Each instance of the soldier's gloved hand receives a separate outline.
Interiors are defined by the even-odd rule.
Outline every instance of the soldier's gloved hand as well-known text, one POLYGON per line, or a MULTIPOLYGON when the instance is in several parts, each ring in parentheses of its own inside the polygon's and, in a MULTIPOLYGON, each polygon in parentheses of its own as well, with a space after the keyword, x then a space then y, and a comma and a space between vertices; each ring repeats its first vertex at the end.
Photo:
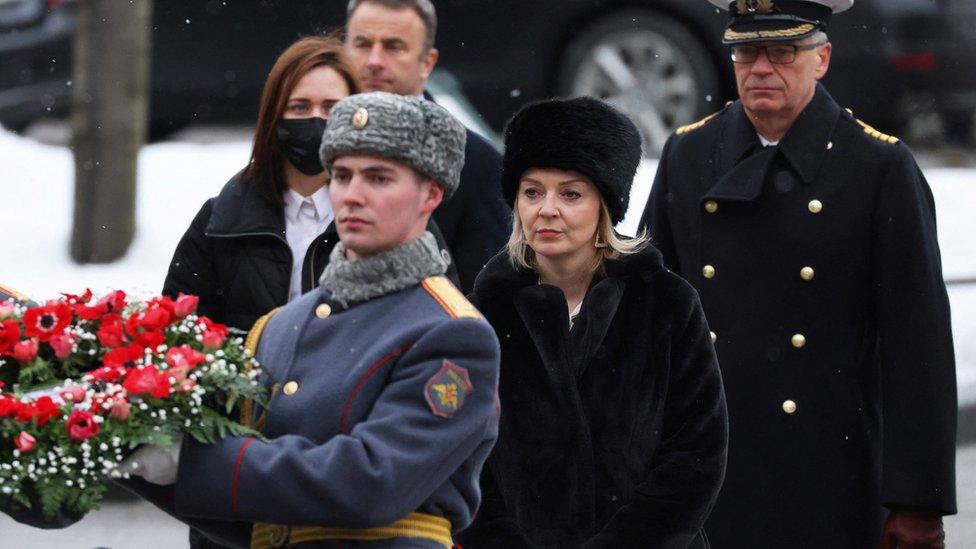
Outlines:
POLYGON ((176 440, 171 449, 167 450, 155 445, 146 445, 142 446, 120 464, 117 470, 119 474, 128 474, 134 476, 140 476, 148 482, 162 486, 174 484, 177 477, 180 451, 182 444, 182 436, 176 440))
POLYGON ((893 509, 884 526, 883 535, 879 549, 945 549, 945 537, 942 518, 938 513, 923 509, 902 507, 893 509))

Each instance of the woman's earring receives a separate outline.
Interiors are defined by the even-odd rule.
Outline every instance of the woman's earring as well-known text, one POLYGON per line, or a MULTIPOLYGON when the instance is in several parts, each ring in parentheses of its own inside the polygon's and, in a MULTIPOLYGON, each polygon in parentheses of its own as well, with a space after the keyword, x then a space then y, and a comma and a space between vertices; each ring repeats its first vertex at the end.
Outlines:
POLYGON ((600 236, 601 235, 597 234, 595 239, 595 243, 594 244, 596 248, 603 248, 608 247, 606 243, 601 241, 600 236))

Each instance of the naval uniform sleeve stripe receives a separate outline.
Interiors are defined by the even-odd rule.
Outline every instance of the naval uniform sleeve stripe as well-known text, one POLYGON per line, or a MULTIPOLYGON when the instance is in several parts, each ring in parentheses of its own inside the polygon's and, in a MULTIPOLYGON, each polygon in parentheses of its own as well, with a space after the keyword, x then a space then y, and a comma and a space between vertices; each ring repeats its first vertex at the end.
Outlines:
POLYGON ((239 515, 239 497, 238 499, 239 489, 240 471, 242 466, 244 457, 248 448, 255 440, 253 437, 248 437, 241 446, 234 464, 231 488, 231 500, 232 512, 235 517, 239 515))
POLYGON ((347 434, 349 416, 356 397, 366 383, 377 371, 391 360, 407 351, 413 347, 413 343, 408 343, 392 351, 373 364, 360 378, 354 388, 350 393, 343 407, 343 412, 341 417, 339 430, 341 434, 347 434))

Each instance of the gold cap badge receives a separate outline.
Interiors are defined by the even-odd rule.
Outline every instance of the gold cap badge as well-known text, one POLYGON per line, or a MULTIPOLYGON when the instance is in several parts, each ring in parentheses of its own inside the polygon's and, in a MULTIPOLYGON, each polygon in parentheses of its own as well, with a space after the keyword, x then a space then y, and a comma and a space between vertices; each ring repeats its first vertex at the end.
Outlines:
POLYGON ((740 15, 752 14, 756 13, 767 14, 772 12, 773 8, 773 0, 737 0, 737 10, 740 15))
POLYGON ((369 113, 366 109, 361 107, 355 110, 352 117, 352 123, 354 128, 358 130, 362 130, 367 124, 369 119, 369 113))

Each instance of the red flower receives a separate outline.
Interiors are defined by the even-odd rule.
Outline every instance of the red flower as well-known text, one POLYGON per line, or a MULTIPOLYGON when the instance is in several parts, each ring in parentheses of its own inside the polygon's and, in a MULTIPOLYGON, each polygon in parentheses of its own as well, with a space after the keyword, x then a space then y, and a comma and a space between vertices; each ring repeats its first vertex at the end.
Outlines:
POLYGON ((14 437, 14 444, 19 451, 23 453, 27 453, 34 449, 36 445, 36 438, 30 434, 22 430, 18 435, 14 437))
POLYGON ((25 339, 15 344, 10 354, 15 359, 24 364, 31 362, 37 356, 39 345, 37 339, 25 339))
POLYGON ((62 332, 68 325, 72 318, 72 310, 68 304, 61 302, 50 302, 42 307, 28 308, 23 317, 26 337, 36 337, 43 342, 49 341, 53 336, 62 332))
POLYGON ((68 402, 79 403, 85 400, 86 392, 81 386, 75 385, 67 388, 61 392, 61 397, 68 402))
POLYGON ((21 335, 19 322, 7 320, 0 322, 0 354, 7 354, 19 340, 21 335))
MULTIPOLYGON (((76 305, 76 312, 80 318, 88 320, 97 320, 105 315, 119 312, 126 306, 126 294, 121 291, 114 291, 102 297, 94 306, 76 305)), ((86 295, 90 298, 91 295, 89 291, 86 295)), ((87 303, 86 299, 83 303, 87 303)))
POLYGON ((163 305, 163 301, 155 300, 150 302, 145 311, 133 313, 125 322, 125 330, 128 335, 138 341, 145 349, 158 339, 155 333, 141 339, 142 335, 148 332, 160 332, 174 320, 174 315, 171 311, 173 301, 169 300, 169 306, 163 305))
POLYGON ((188 295, 180 293, 174 304, 174 312, 176 316, 181 319, 195 312, 199 302, 199 297, 192 295, 188 295))
POLYGON ((149 395, 155 398, 162 399, 169 395, 171 390, 167 374, 156 369, 155 367, 150 366, 130 370, 126 375, 122 385, 130 394, 139 395, 149 395))
POLYGON ((83 441, 93 437, 99 433, 100 427, 94 416, 90 413, 82 410, 73 410, 66 425, 66 430, 70 438, 77 441, 83 441))
POLYGON ((178 347, 169 349, 166 354, 165 360, 171 367, 167 370, 167 374, 173 377, 177 383, 182 383, 186 378, 190 371, 200 364, 205 361, 205 355, 185 345, 178 347))
POLYGON ((146 349, 156 350, 154 349, 165 342, 165 334, 160 330, 150 330, 152 331, 147 331, 137 336, 131 345, 146 349))
POLYGON ((0 418, 7 417, 15 417, 19 415, 20 411, 24 406, 20 401, 10 396, 4 395, 0 395, 0 418))
POLYGON ((111 382, 115 382, 125 374, 125 368, 117 367, 103 366, 90 372, 91 379, 100 381, 111 382))
POLYGON ((130 415, 131 404, 125 399, 120 397, 115 399, 112 404, 110 413, 112 418, 121 421, 126 421, 130 415))
POLYGON ((57 416, 61 413, 59 408, 50 397, 44 396, 31 403, 24 404, 17 410, 16 421, 25 423, 35 419, 37 427, 42 427, 48 423, 51 419, 57 416))
POLYGON ((135 345, 131 345, 127 347, 117 348, 110 351, 103 357, 102 362, 104 367, 113 368, 131 368, 142 364, 145 350, 135 345))
POLYGON ((197 351, 186 345, 183 345, 178 347, 170 348, 165 355, 165 361, 172 367, 185 367, 192 369, 204 362, 206 358, 204 354, 197 351))
POLYGON ((113 348, 120 347, 124 344, 125 340, 123 332, 123 322, 121 316, 114 314, 106 314, 102 319, 97 334, 100 343, 107 347, 113 348))
POLYGON ((218 323, 206 317, 200 317, 200 324, 203 329, 203 346, 207 349, 216 349, 222 346, 228 335, 228 328, 223 324, 218 323))
POLYGON ((85 292, 81 295, 78 295, 63 293, 64 299, 67 303, 80 304, 88 303, 94 295, 91 290, 86 288, 85 292))
POLYGON ((64 359, 71 355, 77 338, 71 333, 66 331, 52 337, 49 343, 54 351, 57 358, 64 359))

